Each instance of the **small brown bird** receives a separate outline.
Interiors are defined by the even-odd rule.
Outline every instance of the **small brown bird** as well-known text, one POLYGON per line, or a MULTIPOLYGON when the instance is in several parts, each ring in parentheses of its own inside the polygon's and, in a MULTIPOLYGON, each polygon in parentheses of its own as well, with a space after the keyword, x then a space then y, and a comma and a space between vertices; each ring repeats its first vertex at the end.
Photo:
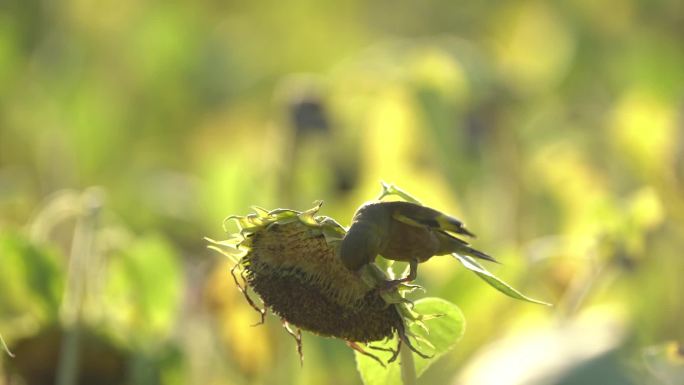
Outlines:
POLYGON ((386 286, 379 289, 388 289, 402 283, 414 280, 417 275, 417 265, 428 260, 433 256, 455 253, 497 262, 494 258, 470 247, 467 242, 451 234, 464 235, 474 238, 474 234, 467 230, 461 221, 431 208, 414 203, 399 201, 386 202, 377 201, 367 203, 360 207, 354 215, 351 226, 342 241, 340 251, 341 262, 350 270, 357 271, 367 264, 372 263, 378 255, 391 260, 410 262, 410 273, 402 279, 387 281, 386 286))

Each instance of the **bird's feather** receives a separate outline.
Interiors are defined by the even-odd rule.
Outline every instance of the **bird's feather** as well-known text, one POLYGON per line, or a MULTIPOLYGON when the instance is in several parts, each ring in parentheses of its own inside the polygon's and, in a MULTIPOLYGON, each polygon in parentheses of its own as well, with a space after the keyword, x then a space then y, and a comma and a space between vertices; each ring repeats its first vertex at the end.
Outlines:
POLYGON ((396 220, 406 224, 418 227, 426 227, 437 230, 447 231, 472 237, 476 236, 465 228, 464 224, 459 220, 433 209, 407 202, 394 202, 392 216, 396 220))
POLYGON ((463 254, 497 263, 500 263, 495 259, 487 254, 473 248, 465 241, 454 236, 444 231, 438 231, 437 234, 440 244, 440 252, 445 254, 454 252, 458 254, 463 254))

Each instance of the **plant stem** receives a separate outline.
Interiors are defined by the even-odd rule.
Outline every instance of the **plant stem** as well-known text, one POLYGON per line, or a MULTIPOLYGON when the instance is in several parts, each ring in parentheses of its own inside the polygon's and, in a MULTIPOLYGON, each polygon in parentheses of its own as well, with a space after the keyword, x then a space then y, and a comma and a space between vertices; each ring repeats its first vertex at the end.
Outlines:
POLYGON ((98 216, 102 203, 101 191, 95 189, 89 189, 84 192, 81 198, 81 214, 77 220, 72 241, 67 277, 67 281, 61 311, 61 319, 64 331, 62 338, 59 357, 56 372, 56 385, 75 385, 78 381, 79 367, 81 355, 80 346, 80 341, 82 325, 83 308, 87 293, 92 286, 92 268, 96 255, 93 251, 98 216))
POLYGON ((412 352, 405 344, 400 347, 400 358, 401 376, 403 385, 417 385, 417 378, 414 361, 412 352))

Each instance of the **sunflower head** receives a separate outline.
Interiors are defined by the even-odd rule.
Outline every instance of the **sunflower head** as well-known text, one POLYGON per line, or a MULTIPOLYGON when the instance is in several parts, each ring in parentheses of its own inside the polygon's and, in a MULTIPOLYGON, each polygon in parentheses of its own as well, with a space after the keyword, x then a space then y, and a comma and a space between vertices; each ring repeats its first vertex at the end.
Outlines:
POLYGON ((291 326, 323 336, 342 339, 356 349, 360 348, 357 343, 366 343, 399 336, 410 347, 405 331, 407 322, 420 322, 419 316, 412 312, 398 289, 382 293, 375 289, 375 283, 385 279, 383 272, 373 265, 358 274, 352 272, 343 265, 339 257, 339 246, 346 230, 332 218, 315 215, 322 204, 318 204, 305 212, 287 209, 266 210, 256 207, 255 212, 247 215, 229 217, 237 222, 239 231, 234 233, 226 241, 211 241, 211 247, 234 259, 236 263, 232 271, 236 283, 249 303, 264 316, 268 308, 278 316, 286 327, 297 339, 301 353, 300 334, 292 331, 291 326), (253 290, 263 302, 264 308, 259 308, 249 296, 248 289, 253 290))

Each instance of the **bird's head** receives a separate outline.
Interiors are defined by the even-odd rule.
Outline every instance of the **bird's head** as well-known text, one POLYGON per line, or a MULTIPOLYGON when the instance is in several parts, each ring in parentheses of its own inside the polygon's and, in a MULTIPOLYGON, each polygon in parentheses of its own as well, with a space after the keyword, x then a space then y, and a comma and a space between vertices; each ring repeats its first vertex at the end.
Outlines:
POLYGON ((342 240, 340 248, 340 257, 344 266, 355 272, 365 265, 373 261, 378 254, 381 240, 381 236, 378 232, 375 226, 361 222, 356 222, 350 228, 342 240))

